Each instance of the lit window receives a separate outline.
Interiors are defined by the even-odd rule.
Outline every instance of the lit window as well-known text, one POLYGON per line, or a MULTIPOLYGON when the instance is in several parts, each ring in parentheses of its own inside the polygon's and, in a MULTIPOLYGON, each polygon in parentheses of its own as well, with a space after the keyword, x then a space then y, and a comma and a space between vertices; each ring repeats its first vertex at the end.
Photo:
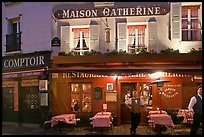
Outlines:
POLYGON ((145 39, 146 25, 129 25, 128 28, 128 52, 131 53, 136 53, 139 49, 143 48, 143 49, 147 48, 145 46, 145 39))
POLYGON ((200 22, 198 16, 198 12, 199 6, 182 6, 182 41, 196 41, 201 40, 202 36, 201 38, 201 29, 200 22))
POLYGON ((85 83, 72 83, 71 86, 71 105, 72 111, 77 112, 91 112, 92 110, 92 99, 91 84, 85 83))
POLYGON ((82 55, 84 55, 82 54, 86 51, 89 51, 89 32, 90 34, 89 28, 73 28, 72 30, 74 34, 74 50, 77 54, 82 55))

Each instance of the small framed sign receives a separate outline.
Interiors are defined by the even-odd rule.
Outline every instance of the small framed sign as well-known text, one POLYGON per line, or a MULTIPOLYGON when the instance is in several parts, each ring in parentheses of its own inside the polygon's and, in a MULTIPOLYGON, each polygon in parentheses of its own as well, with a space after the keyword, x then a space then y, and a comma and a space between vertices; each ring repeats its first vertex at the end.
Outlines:
POLYGON ((54 37, 52 40, 52 46, 60 46, 60 39, 58 37, 54 37))
POLYGON ((105 95, 105 101, 108 102, 117 102, 117 92, 106 92, 105 95))
POLYGON ((41 106, 48 106, 48 93, 40 93, 40 102, 41 106))
POLYGON ((102 88, 98 87, 97 86, 94 90, 94 99, 102 99, 102 88))
POLYGON ((39 91, 48 90, 48 80, 39 80, 39 91))
POLYGON ((113 83, 107 83, 106 86, 106 90, 113 90, 113 83))

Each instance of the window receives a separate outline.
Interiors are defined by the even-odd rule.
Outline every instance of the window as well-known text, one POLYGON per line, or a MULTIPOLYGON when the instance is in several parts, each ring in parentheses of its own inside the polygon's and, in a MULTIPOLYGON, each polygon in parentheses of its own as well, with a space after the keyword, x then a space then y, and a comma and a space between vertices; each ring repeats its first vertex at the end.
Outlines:
POLYGON ((140 83, 140 94, 143 99, 144 99, 146 105, 151 106, 152 106, 152 86, 148 85, 148 83, 140 83))
POLYGON ((86 51, 89 51, 89 39, 90 35, 89 37, 90 32, 89 28, 73 28, 72 31, 74 34, 74 51, 79 55, 84 55, 82 54, 86 51))
POLYGON ((3 111, 14 111, 14 88, 12 87, 5 87, 7 88, 3 88, 2 92, 3 106, 3 111))
POLYGON ((6 52, 20 51, 21 49, 21 39, 20 24, 20 18, 14 18, 16 19, 12 19, 8 21, 8 34, 6 36, 6 52))
POLYGON ((82 112, 91 112, 92 110, 92 99, 91 84, 85 83, 72 83, 71 86, 71 106, 73 110, 73 111, 82 112))
POLYGON ((199 6, 182 6, 182 41, 197 41, 202 40, 201 37, 202 39, 201 32, 201 28, 200 21, 198 17, 198 14, 199 6))
POLYGON ((146 37, 145 38, 146 32, 146 25, 129 25, 128 28, 128 53, 133 53, 133 54, 138 52, 140 48, 141 49, 146 49, 145 43, 146 37))
POLYGON ((22 110, 25 111, 39 111, 40 107, 40 96, 38 90, 38 86, 34 87, 22 87, 22 93, 21 91, 22 95, 21 93, 22 97, 22 110))

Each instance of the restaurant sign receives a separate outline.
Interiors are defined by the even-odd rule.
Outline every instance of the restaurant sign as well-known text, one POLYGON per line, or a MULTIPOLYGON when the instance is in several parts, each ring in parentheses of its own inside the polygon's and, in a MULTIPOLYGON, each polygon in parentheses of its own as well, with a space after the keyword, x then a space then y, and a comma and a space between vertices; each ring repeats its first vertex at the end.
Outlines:
POLYGON ((45 70, 40 69, 40 70, 26 71, 27 72, 22 71, 18 72, 2 73, 2 78, 12 78, 25 77, 38 76, 42 76, 43 75, 43 71, 45 70))
POLYGON ((135 7, 127 7, 113 8, 109 7, 93 9, 77 9, 79 10, 67 9, 57 10, 54 14, 55 18, 60 19, 65 19, 82 18, 88 18, 105 17, 111 17, 128 16, 145 16, 160 15, 164 15, 168 13, 168 9, 165 8, 160 6, 137 6, 135 7))
MULTIPOLYGON (((105 77, 103 78, 110 76, 110 75, 106 75, 92 74, 85 73, 75 72, 67 72, 65 73, 52 73, 52 78, 61 78, 59 77, 66 78, 101 78, 105 77)), ((138 73, 132 74, 125 76, 127 75, 119 75, 117 76, 122 76, 132 78, 150 78, 151 73, 147 73, 143 72, 145 73, 138 73)), ((191 77, 190 75, 182 74, 175 73, 163 72, 161 77, 171 78, 176 77, 191 77)), ((115 75, 111 75, 112 76, 110 77, 115 77, 115 75)))

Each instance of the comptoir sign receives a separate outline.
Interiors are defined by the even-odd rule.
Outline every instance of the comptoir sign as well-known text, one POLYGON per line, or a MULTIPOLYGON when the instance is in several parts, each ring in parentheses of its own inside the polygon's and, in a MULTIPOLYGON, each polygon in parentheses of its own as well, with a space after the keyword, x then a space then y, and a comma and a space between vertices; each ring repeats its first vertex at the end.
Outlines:
POLYGON ((50 53, 46 52, 42 52, 40 53, 24 54, 13 56, 6 56, 2 58, 2 69, 5 70, 12 70, 25 68, 29 68, 48 66, 50 63, 50 53))

